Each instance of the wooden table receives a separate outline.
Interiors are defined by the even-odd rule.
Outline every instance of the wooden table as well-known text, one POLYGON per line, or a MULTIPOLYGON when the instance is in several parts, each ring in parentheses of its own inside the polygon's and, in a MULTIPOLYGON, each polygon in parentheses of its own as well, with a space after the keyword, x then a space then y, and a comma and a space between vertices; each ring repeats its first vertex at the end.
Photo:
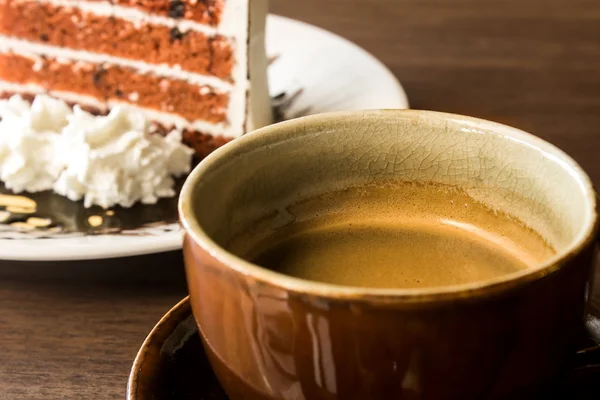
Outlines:
MULTIPOLYGON (((414 108, 431 109, 466 114, 503 122, 528 130, 556 144, 576 158, 591 175, 596 184, 600 182, 600 2, 595 0, 364 0, 272 0, 272 12, 308 21, 349 38, 381 58, 401 80, 414 108)), ((56 264, 0 263, 0 399, 123 399, 130 365, 139 346, 156 321, 186 293, 180 254, 170 253, 156 256, 95 262, 56 264)))

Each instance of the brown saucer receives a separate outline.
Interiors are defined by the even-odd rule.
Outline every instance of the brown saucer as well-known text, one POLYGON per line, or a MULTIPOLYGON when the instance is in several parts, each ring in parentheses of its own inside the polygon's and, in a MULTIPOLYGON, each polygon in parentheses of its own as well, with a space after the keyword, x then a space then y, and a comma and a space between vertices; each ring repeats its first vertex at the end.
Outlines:
POLYGON ((189 298, 186 297, 167 313, 152 330, 142 345, 135 359, 129 378, 127 388, 127 400, 157 400, 170 399, 185 400, 189 399, 202 400, 227 400, 227 397, 216 378, 205 355, 195 322, 193 318, 189 298))
MULTIPOLYGON (((189 399, 200 400, 227 400, 227 397, 216 378, 206 358, 192 313, 188 298, 185 298, 166 314, 150 333, 140 349, 133 364, 128 383, 127 400, 185 400, 189 399)), ((600 398, 600 348, 594 347, 589 350, 578 353, 575 364, 557 390, 553 389, 551 397, 552 399, 588 400, 600 398)), ((594 337, 600 337, 600 320, 596 319, 593 325, 597 331, 592 333, 594 337)))

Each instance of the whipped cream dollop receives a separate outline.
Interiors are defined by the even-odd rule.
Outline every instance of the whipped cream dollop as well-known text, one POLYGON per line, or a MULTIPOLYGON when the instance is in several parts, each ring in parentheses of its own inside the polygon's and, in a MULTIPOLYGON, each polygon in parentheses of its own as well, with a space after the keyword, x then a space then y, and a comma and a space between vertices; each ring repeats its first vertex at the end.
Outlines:
POLYGON ((0 101, 0 167, 0 178, 8 188, 18 193, 23 191, 34 192, 52 189, 54 183, 58 178, 64 167, 63 163, 58 156, 57 152, 59 133, 67 124, 67 116, 72 112, 66 104, 45 96, 38 96, 32 104, 26 101, 19 96, 13 96, 8 100, 0 101))
POLYGON ((174 178, 190 172, 193 150, 181 143, 181 131, 174 130, 164 137, 158 134, 151 133, 151 123, 141 114, 124 107, 114 107, 107 116, 95 116, 76 106, 72 109, 64 102, 39 94, 31 104, 16 94, 0 103, 0 178, 8 188, 15 192, 52 190, 75 201, 83 199, 85 207, 96 205, 107 208, 117 205, 128 208, 139 201, 146 204, 156 203, 159 198, 176 196, 174 178))

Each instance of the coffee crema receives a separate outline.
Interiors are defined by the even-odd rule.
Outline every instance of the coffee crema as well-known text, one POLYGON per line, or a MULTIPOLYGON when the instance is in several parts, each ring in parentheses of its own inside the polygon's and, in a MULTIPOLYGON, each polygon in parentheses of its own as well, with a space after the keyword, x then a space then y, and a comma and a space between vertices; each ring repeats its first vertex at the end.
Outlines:
POLYGON ((355 287, 384 288, 413 288, 436 287, 483 281, 535 266, 555 254, 554 249, 537 233, 515 218, 475 201, 461 189, 445 185, 389 182, 350 188, 309 199, 288 207, 283 218, 279 213, 259 221, 250 229, 233 239, 227 247, 234 253, 260 266, 291 276, 311 281, 355 287))

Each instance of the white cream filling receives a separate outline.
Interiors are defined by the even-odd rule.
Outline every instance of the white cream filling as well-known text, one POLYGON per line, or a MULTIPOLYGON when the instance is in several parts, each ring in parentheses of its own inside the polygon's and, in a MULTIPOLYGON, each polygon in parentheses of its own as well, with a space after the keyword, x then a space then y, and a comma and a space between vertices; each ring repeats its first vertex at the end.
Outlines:
POLYGON ((249 66, 247 62, 248 54, 249 28, 249 13, 248 4, 250 0, 226 0, 220 27, 234 27, 237 21, 237 29, 233 29, 233 40, 231 44, 233 48, 234 59, 238 61, 233 65, 232 77, 236 84, 230 94, 229 103, 229 111, 227 117, 230 126, 237 127, 238 134, 234 137, 240 137, 246 130, 246 124, 249 117, 248 113, 246 92, 251 88, 248 79, 248 70, 249 66))
POLYGON ((267 70, 268 62, 265 47, 265 27, 268 10, 268 0, 226 0, 219 28, 219 32, 233 36, 234 59, 242 61, 235 63, 232 73, 233 79, 236 83, 230 94, 229 112, 227 118, 232 127, 239 127, 238 134, 230 136, 237 137, 248 131, 254 130, 272 123, 272 112, 268 87, 267 70), (246 22, 241 26, 240 21, 246 22))
MULTIPOLYGON (((171 28, 177 28, 180 32, 195 31, 200 32, 206 35, 211 36, 218 34, 227 36, 231 34, 230 29, 217 28, 194 21, 182 19, 174 19, 169 17, 150 14, 142 10, 130 7, 111 4, 107 2, 95 1, 67 0, 37 0, 38 3, 45 4, 50 4, 55 6, 75 8, 85 12, 100 16, 120 18, 136 25, 143 24, 153 24, 165 26, 171 28)), ((228 0, 225 3, 226 8, 230 1, 228 0)), ((224 28, 231 28, 231 26, 224 26, 224 28)), ((236 32, 234 26, 233 32, 236 32)))
POLYGON ((146 204, 156 203, 159 198, 175 196, 173 176, 179 176, 190 171, 193 151, 181 143, 181 131, 175 129, 165 137, 150 132, 150 122, 140 114, 118 107, 113 108, 108 116, 93 116, 77 106, 72 110, 64 102, 39 94, 31 105, 16 94, 8 100, 0 101, 0 178, 8 188, 16 192, 26 191, 33 192, 51 189, 75 201, 83 199, 85 207, 96 205, 107 208, 117 205, 129 207, 139 201, 146 204))
POLYGON ((180 116, 171 113, 158 111, 138 106, 121 101, 111 101, 103 102, 93 97, 70 92, 52 90, 48 91, 39 85, 31 84, 16 84, 4 81, 0 81, 0 92, 4 92, 35 95, 41 93, 46 93, 56 98, 67 102, 95 108, 101 111, 107 111, 111 108, 119 106, 141 114, 148 119, 156 122, 167 127, 173 127, 179 129, 186 129, 198 131, 216 136, 236 137, 231 127, 224 124, 215 124, 201 120, 190 121, 180 116))

